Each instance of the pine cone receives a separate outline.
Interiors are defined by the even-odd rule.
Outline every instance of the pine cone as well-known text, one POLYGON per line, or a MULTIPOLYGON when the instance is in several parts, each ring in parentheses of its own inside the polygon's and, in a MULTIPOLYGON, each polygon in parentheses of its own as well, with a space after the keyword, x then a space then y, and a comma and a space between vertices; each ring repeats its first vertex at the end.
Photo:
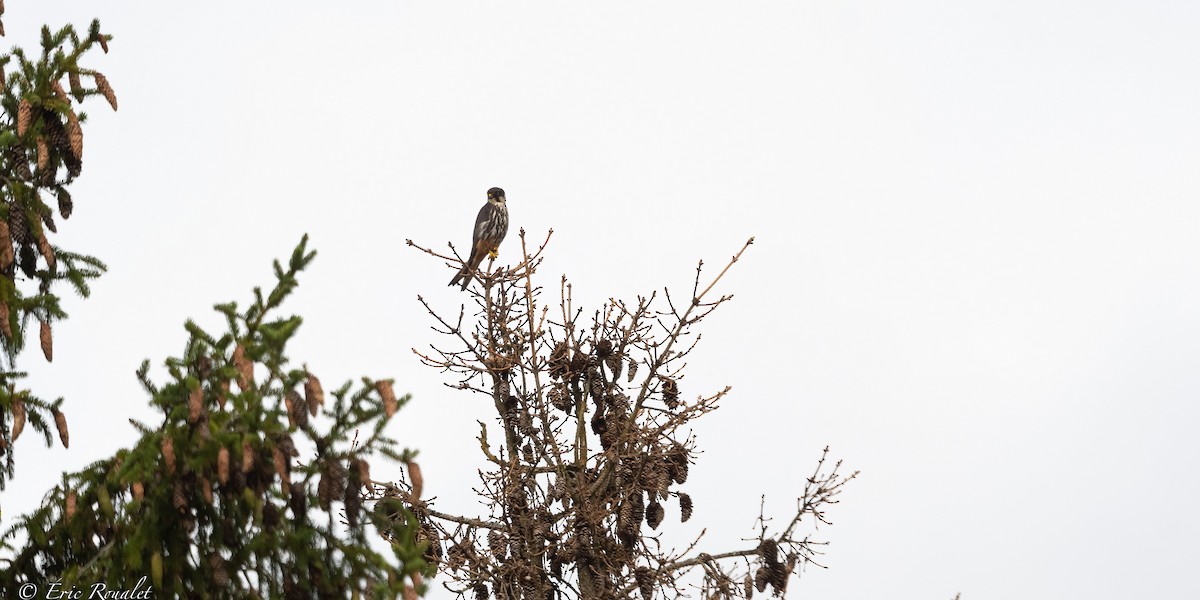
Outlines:
POLYGON ((172 438, 164 435, 161 444, 161 450, 168 475, 173 475, 176 471, 176 457, 174 449, 174 443, 172 438))
POLYGON ((32 246, 28 244, 21 247, 20 252, 20 266, 22 271, 28 278, 33 279, 36 275, 36 267, 37 255, 32 246))
POLYGON ((565 342, 559 342, 552 351, 548 361, 549 373, 552 378, 557 380, 566 376, 568 364, 567 355, 567 347, 565 342))
POLYGON ((107 100, 115 112, 118 108, 118 103, 114 91, 105 76, 97 72, 92 75, 96 84, 97 90, 107 100))
POLYGON ((487 600, 489 596, 488 588, 487 585, 481 582, 478 582, 474 584, 473 588, 476 600, 487 600))
POLYGON ((672 448, 667 457, 669 461, 669 470, 671 478, 677 483, 681 484, 687 481, 689 470, 689 459, 687 450, 683 445, 676 443, 672 448))
POLYGON ((420 528, 415 539, 419 543, 425 542, 428 545, 422 557, 427 563, 434 564, 441 562, 443 554, 440 535, 435 527, 425 522, 420 528))
POLYGON ((83 98, 83 88, 82 88, 78 72, 72 71, 68 73, 69 85, 72 93, 78 102, 82 102, 83 98))
POLYGON ((218 450, 217 469, 217 477, 220 484, 224 486, 228 484, 229 478, 229 468, 230 454, 228 448, 223 446, 218 450))
POLYGON ((213 491, 211 482, 206 477, 200 477, 198 484, 200 487, 202 495, 206 503, 210 505, 213 503, 213 491))
POLYGON ((532 420, 532 416, 529 411, 520 411, 518 418, 518 431, 527 437, 533 437, 536 432, 533 426, 532 420))
POLYGON ((503 560, 506 554, 507 544, 504 534, 496 530, 491 530, 488 534, 488 542, 489 548, 494 558, 499 562, 503 560))
POLYGON ((576 348, 569 363, 569 370, 574 374, 583 373, 589 365, 589 357, 581 352, 576 348))
POLYGON ((420 499, 423 491, 423 476, 419 465, 415 462, 409 461, 406 465, 409 475, 411 481, 412 489, 411 495, 414 502, 420 499))
POLYGON ((64 513, 67 519, 71 519, 75 515, 77 506, 77 496, 76 491, 72 490, 67 493, 65 500, 65 509, 64 513))
MULTIPOLYGON (((38 170, 33 180, 38 186, 47 187, 54 186, 57 178, 57 171, 59 162, 53 154, 49 154, 48 161, 45 167, 38 170)), ((51 223, 48 225, 52 231, 56 231, 51 223)), ((47 220, 47 214, 43 212, 43 220, 47 220)))
POLYGON ((136 481, 131 484, 131 491, 133 499, 137 501, 140 501, 144 499, 144 485, 141 481, 136 481))
POLYGON ((370 464, 364 459, 358 458, 360 459, 355 459, 355 467, 358 472, 358 479, 364 485, 371 486, 372 482, 370 474, 370 464))
POLYGON ((335 499, 342 498, 345 494, 347 487, 347 471, 341 461, 335 460, 329 460, 323 465, 321 477, 321 482, 325 482, 330 499, 322 504, 324 509, 328 511, 328 505, 335 499))
POLYGON ((601 402, 604 396, 605 387, 602 379, 600 376, 598 369, 589 369, 590 389, 590 393, 593 401, 597 403, 601 402))
POLYGON ((764 563, 769 568, 773 568, 773 566, 779 564, 778 553, 778 544, 774 539, 766 538, 760 542, 758 552, 764 563))
POLYGON ((781 593, 786 587, 788 574, 784 565, 778 562, 768 568, 768 580, 776 592, 781 593))
POLYGON ((51 110, 39 109, 39 117, 43 125, 42 130, 48 143, 49 149, 63 155, 67 155, 71 154, 69 135, 58 114, 51 110))
POLYGON ((53 339, 50 324, 46 321, 40 321, 40 339, 41 347, 47 362, 52 362, 53 358, 53 339))
POLYGON ((751 600, 755 591, 754 586, 754 580, 748 572, 744 578, 743 585, 743 593, 746 600, 751 600))
POLYGON ((311 416, 316 416, 318 412, 318 407, 323 406, 325 401, 323 389, 318 379, 306 370, 305 394, 307 403, 311 416))
POLYGON ((52 409, 52 414, 55 421, 59 436, 64 448, 69 448, 69 433, 66 419, 64 414, 57 409, 52 409))
POLYGON ((15 255, 13 249, 13 241, 7 221, 0 219, 0 272, 8 273, 10 268, 15 262, 15 255))
POLYGON ((651 600, 654 590, 654 578, 650 569, 644 566, 635 568, 634 575, 638 588, 643 600, 651 600))
POLYGON ((23 147, 14 145, 7 148, 7 154, 10 170, 20 179, 25 180, 29 180, 33 179, 33 174, 30 169, 25 149, 23 147))
POLYGON ((629 362, 629 367, 627 373, 627 382, 632 382, 636 375, 638 368, 639 363, 631 359, 629 362))
POLYGON ((288 413, 289 419, 293 425, 303 428, 307 426, 308 422, 308 407, 304 400, 296 390, 288 390, 285 396, 285 403, 288 413))
POLYGON ((64 188, 59 188, 57 191, 58 206, 60 215, 65 219, 69 218, 73 211, 73 201, 69 192, 64 188))
POLYGON ((188 406, 188 419, 189 423, 195 424, 199 419, 201 415, 203 407, 203 389, 198 386, 190 391, 187 402, 188 406))
POLYGON ((22 98, 19 103, 18 107, 17 126, 17 133, 18 137, 23 137, 32 123, 33 108, 28 99, 22 98))
MULTIPOLYGON (((12 405, 13 416, 12 435, 11 439, 14 443, 22 432, 26 421, 26 410, 24 400, 19 396, 14 398, 12 405)), ((7 314, 4 314, 4 323, 7 323, 7 314)))
POLYGON ((398 408, 398 402, 393 390, 391 380, 375 381, 375 386, 382 399, 383 406, 386 417, 390 418, 394 415, 398 408))
POLYGON ((632 511, 633 505, 632 500, 628 499, 620 504, 617 515, 616 527, 618 534, 627 533, 633 533, 640 524, 640 520, 635 522, 632 517, 632 511))
POLYGON ((291 485, 290 474, 290 466, 288 461, 284 454, 277 445, 273 450, 274 465, 276 474, 278 475, 285 489, 291 485))
POLYGON ((665 511, 662 505, 657 502, 657 500, 652 500, 646 510, 646 522, 651 528, 656 530, 659 524, 661 523, 665 516, 665 511))
POLYGON ((669 409, 673 409, 677 407, 679 403, 678 401, 679 393, 677 382, 673 379, 664 377, 662 378, 662 391, 664 402, 669 409))
POLYGON ((635 492, 629 497, 632 503, 631 510, 631 518, 634 523, 640 523, 645 516, 645 502, 641 490, 635 492))
POLYGON ((183 513, 187 511, 188 505, 186 493, 181 479, 176 479, 174 483, 172 496, 173 500, 173 505, 179 512, 183 513))
POLYGON ((689 520, 693 511, 693 502, 689 494, 680 492, 679 495, 679 501, 681 513, 681 522, 685 522, 689 520))
POLYGON ((648 493, 652 498, 657 494, 659 478, 658 469, 659 465, 657 461, 647 460, 639 474, 638 479, 638 485, 640 489, 648 493))
POLYGON ((565 412, 570 413, 572 408, 572 403, 568 394, 565 394, 557 385, 548 392, 548 399, 554 407, 565 412))
POLYGON ((45 171, 49 162, 49 148, 46 139, 42 136, 38 136, 36 140, 37 158, 37 169, 40 171, 45 171))
POLYGON ((612 354, 605 359, 605 363, 608 368, 614 382, 620 377, 624 362, 619 354, 612 354))
POLYGON ((669 489, 672 479, 665 467, 657 471, 658 477, 658 484, 656 489, 659 495, 663 498, 667 498, 669 494, 669 489))
POLYGON ((760 567, 755 574, 755 586, 758 592, 763 592, 767 585, 769 577, 769 571, 764 567, 760 567))
POLYGON ((243 474, 249 474, 253 469, 255 460, 253 448, 248 440, 244 440, 242 447, 242 466, 241 470, 243 474))
POLYGON ((82 161, 83 145, 83 132, 77 117, 73 111, 67 111, 67 121, 66 130, 72 156, 78 160, 82 161))
POLYGON ((595 351, 597 358, 603 360, 613 355, 613 345, 611 341, 607 339, 603 339, 596 344, 595 351))
POLYGON ((235 348, 231 359, 238 373, 238 383, 241 390, 246 391, 250 389, 253 384, 253 365, 251 361, 246 358, 244 345, 238 344, 235 348))

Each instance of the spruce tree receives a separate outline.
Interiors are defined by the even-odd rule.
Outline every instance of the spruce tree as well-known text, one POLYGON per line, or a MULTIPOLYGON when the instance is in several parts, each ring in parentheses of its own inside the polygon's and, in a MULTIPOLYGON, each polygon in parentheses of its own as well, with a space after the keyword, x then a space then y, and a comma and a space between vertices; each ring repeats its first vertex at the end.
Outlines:
MULTIPOLYGON (((244 310, 232 302, 215 306, 226 322, 225 332, 215 336, 190 320, 184 324, 188 337, 181 356, 166 359, 167 381, 153 382, 147 362, 136 372, 151 402, 164 416, 159 425, 130 421, 138 435, 134 445, 64 477, 32 514, 4 517, 10 525, 0 538, 0 598, 19 598, 28 583, 44 594, 55 584, 59 592, 152 589, 152 597, 225 598, 409 598, 424 590, 426 544, 417 543, 417 517, 398 501, 372 501, 386 490, 372 479, 370 464, 381 459, 405 463, 411 481, 421 479, 414 455, 383 434, 386 423, 410 398, 396 396, 392 381, 367 379, 326 392, 316 375, 290 361, 286 348, 302 322, 298 316, 278 317, 279 306, 297 287, 297 277, 313 258, 304 238, 285 265, 275 262, 276 283, 267 293, 258 288, 244 310)), ((53 359, 53 327, 67 316, 61 306, 61 282, 86 298, 89 281, 106 270, 101 260, 54 245, 56 219, 67 220, 75 208, 69 185, 83 172, 83 101, 98 95, 116 111, 117 98, 105 75, 82 65, 85 55, 97 45, 106 53, 111 38, 95 20, 82 37, 72 26, 42 30, 40 54, 17 48, 0 57, 0 298, 0 489, 15 474, 14 444, 28 428, 41 434, 49 446, 54 430, 65 448, 70 440, 61 398, 49 402, 23 386, 16 359, 35 331, 46 361, 53 359)))
POLYGON ((150 378, 148 361, 137 372, 152 405, 164 414, 161 425, 132 422, 140 437, 133 446, 67 475, 38 510, 17 519, 0 544, 0 597, 14 597, 22 585, 60 583, 62 589, 90 590, 99 583, 114 591, 152 585, 156 597, 219 598, 391 598, 423 592, 428 543, 418 543, 419 519, 404 503, 384 497, 392 487, 372 480, 371 461, 380 458, 406 463, 409 481, 420 482, 420 470, 411 451, 399 449, 383 428, 410 397, 397 397, 391 380, 362 379, 326 393, 320 379, 288 358, 287 345, 303 322, 299 316, 277 316, 278 308, 297 286, 297 276, 313 259, 305 237, 286 263, 274 262, 276 284, 268 292, 255 288, 252 302, 242 310, 234 301, 214 306, 227 323, 224 333, 212 334, 190 320, 184 325, 189 337, 180 356, 166 359, 167 381, 155 384, 150 378), (375 534, 382 538, 386 554, 372 548, 375 534))
POLYGON ((40 433, 49 447, 55 430, 64 448, 69 445, 69 433, 62 398, 48 401, 22 385, 24 377, 16 363, 29 338, 36 337, 45 360, 53 361, 53 329, 68 316, 61 307, 62 282, 84 298, 90 294, 88 282, 106 269, 99 259, 60 247, 53 242, 58 219, 67 220, 75 210, 70 186, 82 172, 84 149, 83 125, 88 118, 81 110, 82 102, 97 96, 117 110, 117 98, 105 75, 82 64, 86 54, 98 45, 106 53, 111 36, 101 33, 99 21, 93 21, 84 36, 68 25, 53 33, 48 27, 42 27, 39 53, 28 53, 19 47, 0 57, 0 279, 0 458, 0 490, 15 473, 15 443, 28 428, 40 433))

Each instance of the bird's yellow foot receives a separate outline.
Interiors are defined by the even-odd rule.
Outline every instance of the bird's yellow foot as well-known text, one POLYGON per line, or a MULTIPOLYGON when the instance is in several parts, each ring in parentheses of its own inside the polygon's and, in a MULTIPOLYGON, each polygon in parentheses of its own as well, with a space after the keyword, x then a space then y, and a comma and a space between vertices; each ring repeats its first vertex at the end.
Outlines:
POLYGON ((498 250, 490 250, 489 255, 493 260, 498 258, 498 250))

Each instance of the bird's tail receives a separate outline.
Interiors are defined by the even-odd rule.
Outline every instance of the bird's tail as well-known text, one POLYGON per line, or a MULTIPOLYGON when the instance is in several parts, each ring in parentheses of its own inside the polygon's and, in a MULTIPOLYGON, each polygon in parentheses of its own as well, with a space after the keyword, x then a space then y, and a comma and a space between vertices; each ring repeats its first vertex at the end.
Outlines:
POLYGON ((461 289, 465 291, 473 278, 469 265, 465 264, 461 269, 453 278, 448 285, 452 286, 459 283, 461 280, 461 289))

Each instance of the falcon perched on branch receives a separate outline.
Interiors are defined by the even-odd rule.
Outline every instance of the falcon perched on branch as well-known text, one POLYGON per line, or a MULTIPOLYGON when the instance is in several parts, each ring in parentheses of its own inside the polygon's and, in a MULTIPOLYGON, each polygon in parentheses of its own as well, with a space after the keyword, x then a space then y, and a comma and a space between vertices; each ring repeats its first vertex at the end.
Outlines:
POLYGON ((461 289, 465 290, 475 276, 476 270, 486 255, 490 255, 494 260, 498 255, 498 247, 507 233, 508 221, 505 193, 501 188, 493 187, 487 191, 487 202, 479 211, 474 228, 470 256, 466 263, 448 285, 454 285, 461 280, 461 289))

